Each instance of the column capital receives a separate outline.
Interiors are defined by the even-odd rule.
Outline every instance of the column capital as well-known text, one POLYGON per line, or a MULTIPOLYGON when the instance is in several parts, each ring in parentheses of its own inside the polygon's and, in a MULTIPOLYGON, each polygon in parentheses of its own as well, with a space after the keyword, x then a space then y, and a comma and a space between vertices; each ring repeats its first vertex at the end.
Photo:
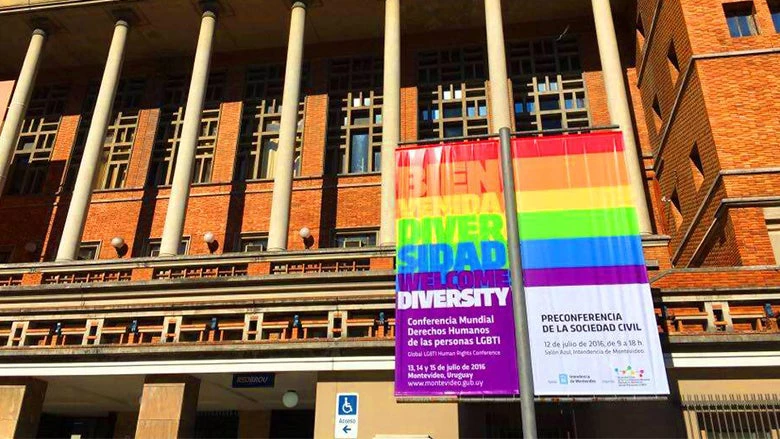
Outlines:
POLYGON ((308 0, 292 0, 290 1, 291 9, 294 9, 300 7, 305 9, 305 8, 309 7, 311 2, 308 0))
POLYGON ((29 25, 32 30, 34 35, 41 35, 45 37, 49 36, 54 32, 57 27, 54 22, 47 18, 43 17, 35 17, 29 21, 29 25))
POLYGON ((122 25, 127 27, 138 24, 140 20, 136 12, 129 8, 123 8, 119 9, 111 10, 111 15, 116 21, 115 25, 122 25))
POLYGON ((219 13, 223 8, 217 0, 200 0, 199 5, 200 9, 204 16, 209 15, 216 18, 219 13))

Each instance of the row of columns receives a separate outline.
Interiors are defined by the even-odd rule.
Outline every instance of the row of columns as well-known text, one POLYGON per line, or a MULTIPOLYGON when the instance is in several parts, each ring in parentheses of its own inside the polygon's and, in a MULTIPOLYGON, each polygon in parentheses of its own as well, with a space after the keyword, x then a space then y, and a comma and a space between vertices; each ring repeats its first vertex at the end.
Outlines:
MULTIPOLYGON (((200 379, 187 375, 150 375, 145 378, 135 429, 131 423, 125 433, 134 433, 135 439, 146 439, 192 437, 195 432, 195 422, 200 384, 200 379)), ((1 378, 0 383, 0 438, 37 438, 39 423, 47 388, 47 382, 32 378, 1 378)))
MULTIPOLYGON (((278 147, 276 159, 269 234, 269 250, 283 250, 287 249, 295 148, 303 53, 307 0, 296 0, 292 4, 278 147)), ((206 9, 203 13, 172 186, 165 221, 160 252, 161 256, 176 256, 182 237, 217 20, 216 9, 206 9)), ((57 255, 57 261, 72 261, 77 255, 90 202, 94 180, 120 76, 129 29, 128 21, 118 20, 115 26, 104 73, 57 255)), ((609 0, 591 0, 611 122, 622 130, 625 144, 625 156, 634 201, 643 233, 649 234, 652 230, 644 188, 644 178, 637 148, 609 0)), ((400 0, 385 0, 383 119, 380 245, 387 246, 395 245, 395 150, 400 140, 400 0)), ((495 133, 504 126, 512 129, 501 0, 485 0, 485 8, 491 100, 491 125, 495 133)), ((34 84, 46 35, 42 29, 36 29, 33 34, 0 137, 0 188, 4 185, 19 132, 34 84)))

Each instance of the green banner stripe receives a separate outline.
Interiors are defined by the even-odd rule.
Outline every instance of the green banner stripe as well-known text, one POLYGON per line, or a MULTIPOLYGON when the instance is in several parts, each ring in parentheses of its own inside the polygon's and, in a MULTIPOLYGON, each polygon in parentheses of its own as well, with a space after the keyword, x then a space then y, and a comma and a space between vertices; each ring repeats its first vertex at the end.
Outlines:
MULTIPOLYGON (((533 240, 621 236, 639 235, 637 216, 633 207, 581 210, 527 212, 519 214, 521 240, 533 240)), ((397 246, 439 243, 446 243, 494 241, 505 242, 506 229, 503 214, 455 215, 445 217, 407 218, 399 219, 397 223, 397 246)))
POLYGON ((519 214, 521 240, 589 237, 624 236, 639 234, 638 219, 634 207, 622 207, 624 208, 535 212, 523 213, 519 214))

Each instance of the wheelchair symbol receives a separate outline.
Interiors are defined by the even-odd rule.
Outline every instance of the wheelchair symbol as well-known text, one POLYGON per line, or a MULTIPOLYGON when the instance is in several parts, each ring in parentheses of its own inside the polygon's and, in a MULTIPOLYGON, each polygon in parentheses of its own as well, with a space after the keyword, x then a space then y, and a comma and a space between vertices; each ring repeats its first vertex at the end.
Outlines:
POLYGON ((352 414, 353 410, 354 410, 351 404, 350 403, 348 398, 344 398, 342 406, 342 413, 347 414, 352 414))
POLYGON ((358 398, 356 394, 340 394, 338 400, 338 407, 337 407, 339 415, 350 415, 354 416, 357 415, 358 409, 358 398))

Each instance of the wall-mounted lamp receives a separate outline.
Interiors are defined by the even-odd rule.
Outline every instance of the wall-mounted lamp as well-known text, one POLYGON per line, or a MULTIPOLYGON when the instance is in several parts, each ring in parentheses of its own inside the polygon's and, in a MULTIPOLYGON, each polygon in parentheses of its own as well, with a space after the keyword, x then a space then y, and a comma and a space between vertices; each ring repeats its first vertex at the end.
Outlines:
POLYGON ((111 246, 115 249, 119 257, 123 257, 127 252, 128 248, 123 237, 117 236, 112 238, 110 242, 111 246))
POLYGON ((302 239, 306 249, 310 249, 313 245, 314 243, 314 239, 309 228, 308 227, 304 227, 300 229, 299 234, 302 239))
POLYGON ((289 391, 285 392, 282 398, 283 405, 287 408, 293 408, 297 406, 299 401, 299 397, 296 391, 292 390, 287 390, 289 391))
POLYGON ((118 250, 122 248, 125 244, 125 242, 123 238, 119 236, 112 238, 110 242, 112 247, 118 250))
POLYGON ((204 233, 203 237, 203 241, 206 243, 209 250, 212 254, 218 248, 219 244, 216 240, 215 234, 212 231, 208 231, 204 233))

